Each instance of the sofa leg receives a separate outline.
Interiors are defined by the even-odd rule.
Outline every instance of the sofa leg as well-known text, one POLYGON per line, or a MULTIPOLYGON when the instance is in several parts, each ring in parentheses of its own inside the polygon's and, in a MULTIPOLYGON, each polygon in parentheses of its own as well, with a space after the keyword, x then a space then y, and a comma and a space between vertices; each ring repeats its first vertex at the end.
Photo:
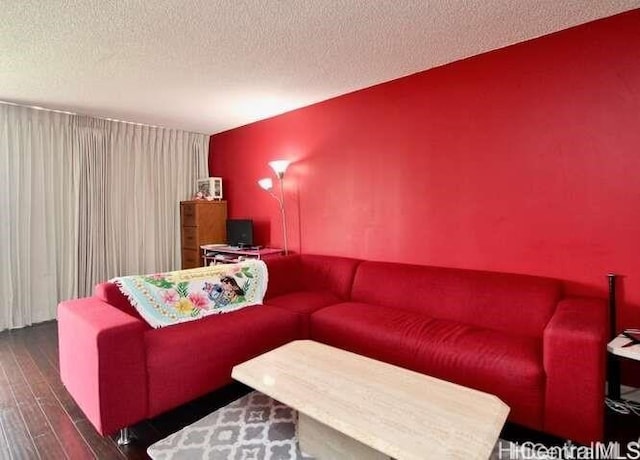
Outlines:
POLYGON ((128 427, 124 427, 119 431, 117 440, 117 444, 122 446, 130 444, 133 441, 134 437, 129 428, 128 427))

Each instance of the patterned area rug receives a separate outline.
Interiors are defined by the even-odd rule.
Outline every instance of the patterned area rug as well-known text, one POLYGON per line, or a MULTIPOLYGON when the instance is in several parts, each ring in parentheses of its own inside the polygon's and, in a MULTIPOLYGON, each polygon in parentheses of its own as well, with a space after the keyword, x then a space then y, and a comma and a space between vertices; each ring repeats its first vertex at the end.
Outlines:
MULTIPOLYGON (((162 440, 150 446, 147 451, 150 457, 155 460, 313 460, 298 450, 296 432, 297 412, 265 395, 254 391, 162 440)), ((511 456, 505 452, 509 441, 500 441, 504 454, 498 455, 498 443, 490 459, 508 458, 515 460, 521 455, 511 456)), ((524 458, 536 459, 527 454, 524 458)))
POLYGON ((269 459, 276 460, 313 459, 304 455, 298 450, 296 432, 297 412, 277 401, 261 393, 254 391, 166 438, 150 446, 147 451, 150 457, 156 460, 178 459, 183 460, 237 460, 256 460, 269 459))

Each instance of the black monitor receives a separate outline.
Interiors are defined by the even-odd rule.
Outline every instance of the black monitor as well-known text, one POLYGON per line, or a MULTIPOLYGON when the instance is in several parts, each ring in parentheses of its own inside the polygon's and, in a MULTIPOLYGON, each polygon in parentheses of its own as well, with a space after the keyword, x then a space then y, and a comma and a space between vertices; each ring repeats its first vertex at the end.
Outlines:
POLYGON ((229 219, 226 221, 227 243, 229 246, 250 247, 254 245, 253 240, 253 221, 249 219, 229 219))

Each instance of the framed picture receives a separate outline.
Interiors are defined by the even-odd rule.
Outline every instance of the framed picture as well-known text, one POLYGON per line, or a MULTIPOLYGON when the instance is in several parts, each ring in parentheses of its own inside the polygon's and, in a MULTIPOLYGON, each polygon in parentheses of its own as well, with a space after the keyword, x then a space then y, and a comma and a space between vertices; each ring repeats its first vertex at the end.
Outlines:
POLYGON ((218 177, 211 177, 207 178, 197 179, 197 196, 204 198, 214 199, 221 200, 223 196, 222 187, 222 178, 218 177))
POLYGON ((214 177, 210 179, 213 181, 212 192, 212 196, 213 198, 218 200, 222 200, 223 196, 222 185, 222 178, 218 177, 214 177))

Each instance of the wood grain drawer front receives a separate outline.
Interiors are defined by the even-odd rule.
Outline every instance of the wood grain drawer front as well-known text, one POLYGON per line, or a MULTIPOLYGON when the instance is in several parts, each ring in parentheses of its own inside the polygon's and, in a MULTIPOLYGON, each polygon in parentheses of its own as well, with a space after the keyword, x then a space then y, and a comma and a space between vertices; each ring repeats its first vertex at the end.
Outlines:
POLYGON ((182 203, 180 207, 181 213, 181 226, 197 226, 197 203, 182 203))
POLYGON ((195 249, 182 249, 182 269, 196 268, 202 266, 202 260, 200 256, 200 251, 195 249))
POLYGON ((202 254, 200 246, 204 244, 213 243, 225 243, 226 239, 227 202, 223 201, 182 201, 180 205, 181 231, 181 240, 183 269, 199 267, 203 265, 202 254))
POLYGON ((198 232, 198 227, 191 227, 183 226, 181 234, 182 239, 181 242, 183 248, 195 249, 199 249, 200 243, 199 245, 198 232))

